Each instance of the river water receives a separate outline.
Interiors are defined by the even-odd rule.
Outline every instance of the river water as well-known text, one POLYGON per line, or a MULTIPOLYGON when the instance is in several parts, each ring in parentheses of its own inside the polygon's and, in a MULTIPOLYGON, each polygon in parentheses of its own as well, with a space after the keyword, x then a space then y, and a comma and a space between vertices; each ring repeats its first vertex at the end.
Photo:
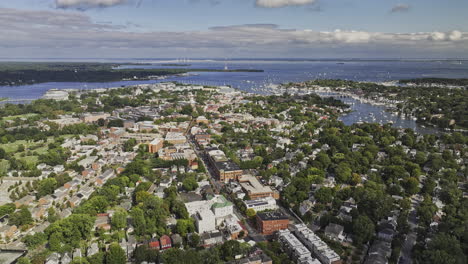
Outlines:
MULTIPOLYGON (((48 89, 85 89, 106 88, 140 84, 153 83, 164 81, 177 81, 185 83, 220 86, 218 85, 228 85, 248 92, 263 93, 272 85, 289 82, 298 82, 313 79, 344 79, 348 80, 380 82, 404 79, 429 77, 450 78, 468 78, 468 61, 452 61, 430 60, 409 61, 347 60, 279 60, 275 59, 261 60, 199 60, 185 61, 148 59, 150 60, 126 60, 126 62, 142 62, 152 64, 137 66, 141 68, 181 68, 174 66, 164 66, 163 63, 181 63, 190 65, 182 68, 205 69, 256 69, 264 70, 264 72, 192 72, 190 76, 180 77, 171 77, 164 80, 134 81, 125 81, 102 83, 90 83, 80 79, 78 71, 77 76, 77 82, 47 83, 19 86, 0 86, 0 97, 7 97, 13 100, 27 100, 40 98, 48 89)), ((349 102, 355 111, 343 117, 343 122, 347 124, 359 122, 378 122, 385 123, 392 121, 396 127, 412 128, 422 133, 433 133, 433 129, 420 127, 412 120, 407 120, 392 116, 384 111, 384 107, 367 104, 349 98, 343 100, 354 100, 349 102)), ((135 66, 122 66, 127 67, 135 68, 135 66)))

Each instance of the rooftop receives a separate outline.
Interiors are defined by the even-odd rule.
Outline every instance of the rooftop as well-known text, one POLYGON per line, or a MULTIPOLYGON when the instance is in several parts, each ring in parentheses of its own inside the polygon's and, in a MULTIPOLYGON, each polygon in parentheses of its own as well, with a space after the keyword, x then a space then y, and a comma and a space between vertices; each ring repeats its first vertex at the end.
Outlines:
POLYGON ((230 206, 234 205, 229 201, 222 195, 218 195, 220 196, 217 196, 215 201, 213 205, 211 206, 214 208, 221 208, 229 206, 230 206))
POLYGON ((243 189, 245 189, 248 193, 252 194, 259 193, 265 193, 272 192, 272 190, 270 187, 262 185, 258 180, 257 178, 251 175, 243 175, 239 180, 240 183, 243 189))
POLYGON ((263 212, 257 213, 257 216, 263 221, 281 220, 285 220, 289 219, 287 215, 285 215, 279 211, 273 211, 271 212, 263 212))
POLYGON ((241 170, 239 166, 235 163, 231 161, 225 161, 221 162, 215 162, 215 164, 216 168, 220 171, 234 171, 241 170))

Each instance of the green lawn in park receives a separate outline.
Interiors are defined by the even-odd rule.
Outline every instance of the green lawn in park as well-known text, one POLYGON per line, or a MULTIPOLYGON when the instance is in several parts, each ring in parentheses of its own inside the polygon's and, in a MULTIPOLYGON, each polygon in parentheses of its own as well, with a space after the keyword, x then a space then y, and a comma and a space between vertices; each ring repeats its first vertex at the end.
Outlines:
POLYGON ((28 118, 33 117, 39 115, 35 113, 27 113, 29 114, 17 115, 13 116, 3 117, 3 120, 14 120, 18 118, 28 118))

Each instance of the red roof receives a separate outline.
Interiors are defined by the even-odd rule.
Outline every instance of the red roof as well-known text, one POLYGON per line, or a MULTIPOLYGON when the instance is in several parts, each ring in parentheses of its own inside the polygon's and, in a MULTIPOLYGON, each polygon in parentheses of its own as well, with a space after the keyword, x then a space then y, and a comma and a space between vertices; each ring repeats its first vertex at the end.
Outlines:
POLYGON ((165 235, 163 235, 163 237, 162 235, 160 239, 161 247, 162 249, 169 248, 172 246, 171 240, 169 236, 165 235))
POLYGON ((109 213, 99 213, 95 216, 100 217, 109 216, 109 213))
POLYGON ((158 249, 160 248, 160 244, 159 241, 152 241, 150 242, 149 243, 149 247, 153 249, 157 248, 158 249))

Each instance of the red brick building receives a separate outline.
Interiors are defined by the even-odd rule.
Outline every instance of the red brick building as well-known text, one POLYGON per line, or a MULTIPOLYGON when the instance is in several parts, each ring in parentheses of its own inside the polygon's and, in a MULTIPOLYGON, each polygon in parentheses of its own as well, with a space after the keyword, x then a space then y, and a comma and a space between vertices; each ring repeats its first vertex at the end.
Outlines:
POLYGON ((285 229, 287 229, 289 224, 289 220, 288 216, 285 215, 278 211, 274 211, 272 212, 263 212, 257 213, 256 217, 257 223, 257 227, 260 233, 264 235, 270 235, 277 231, 285 229))

